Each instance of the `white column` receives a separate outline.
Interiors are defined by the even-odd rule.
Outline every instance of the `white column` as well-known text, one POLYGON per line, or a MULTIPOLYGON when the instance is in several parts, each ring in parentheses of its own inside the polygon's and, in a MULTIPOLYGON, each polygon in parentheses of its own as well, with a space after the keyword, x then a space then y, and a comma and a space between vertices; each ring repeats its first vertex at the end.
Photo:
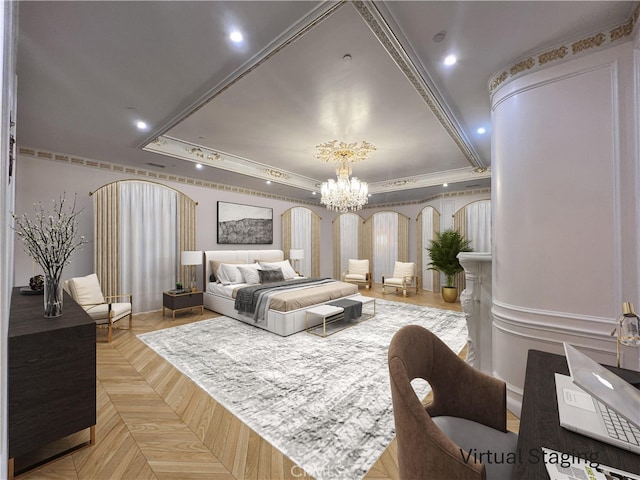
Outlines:
POLYGON ((466 361, 472 366, 485 373, 493 375, 493 363, 492 358, 493 352, 492 343, 493 331, 491 311, 492 303, 492 257, 490 253, 470 252, 458 253, 458 258, 465 271, 466 287, 460 296, 462 307, 466 317, 468 330, 467 351, 466 361))

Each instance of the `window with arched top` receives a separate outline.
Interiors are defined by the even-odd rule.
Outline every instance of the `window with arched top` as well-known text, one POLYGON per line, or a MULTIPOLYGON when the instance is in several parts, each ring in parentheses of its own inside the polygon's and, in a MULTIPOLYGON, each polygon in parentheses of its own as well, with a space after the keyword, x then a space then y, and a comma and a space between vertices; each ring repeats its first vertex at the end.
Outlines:
POLYGON ((189 276, 188 268, 179 266, 180 251, 196 249, 196 209, 197 203, 179 191, 158 183, 138 180, 124 180, 107 184, 92 193, 94 206, 94 268, 105 295, 123 292, 132 293, 135 299, 133 312, 144 312, 158 309, 163 305, 160 292, 174 288, 176 280, 186 283, 189 276))
POLYGON ((373 281, 380 282, 382 276, 392 274, 396 260, 405 262, 409 260, 408 217, 393 211, 376 212, 364 222, 364 239, 365 251, 370 251, 372 262, 373 281))
POLYGON ((364 223, 364 219, 358 214, 349 212, 340 214, 333 222, 333 240, 334 262, 333 275, 335 279, 340 279, 343 272, 348 271, 348 259, 369 259, 371 261, 369 253, 365 251, 362 231, 364 223))

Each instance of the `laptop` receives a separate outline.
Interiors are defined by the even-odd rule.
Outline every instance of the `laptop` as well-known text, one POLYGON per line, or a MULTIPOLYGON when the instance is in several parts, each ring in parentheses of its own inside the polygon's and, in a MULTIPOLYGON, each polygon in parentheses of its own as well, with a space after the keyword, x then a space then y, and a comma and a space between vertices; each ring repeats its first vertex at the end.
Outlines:
POLYGON ((618 447, 640 454, 640 391, 613 373, 565 342, 564 347, 571 377, 555 373, 557 399, 561 426, 567 429, 618 447))

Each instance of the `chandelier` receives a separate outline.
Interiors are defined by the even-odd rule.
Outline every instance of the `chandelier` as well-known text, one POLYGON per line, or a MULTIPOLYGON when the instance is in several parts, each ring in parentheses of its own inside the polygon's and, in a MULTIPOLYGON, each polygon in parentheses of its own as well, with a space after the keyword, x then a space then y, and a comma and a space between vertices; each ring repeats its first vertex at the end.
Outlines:
POLYGON ((334 140, 317 146, 318 151, 316 158, 327 163, 332 162, 336 164, 337 180, 329 179, 321 184, 321 202, 330 210, 343 212, 360 210, 368 201, 368 183, 358 180, 357 177, 352 177, 352 163, 367 159, 370 152, 377 149, 371 144, 362 140, 361 144, 340 142, 334 140))

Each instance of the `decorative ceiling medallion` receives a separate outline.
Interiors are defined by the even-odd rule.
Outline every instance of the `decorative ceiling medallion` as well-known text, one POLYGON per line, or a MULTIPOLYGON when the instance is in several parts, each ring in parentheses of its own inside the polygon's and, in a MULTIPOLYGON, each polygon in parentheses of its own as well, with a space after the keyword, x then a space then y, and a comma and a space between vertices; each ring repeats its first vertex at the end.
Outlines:
POLYGON ((640 15, 640 4, 638 4, 630 18, 607 32, 598 32, 574 42, 561 44, 551 49, 532 56, 525 59, 518 60, 511 67, 500 70, 489 79, 488 86, 490 94, 494 94, 496 90, 506 84, 508 80, 512 80, 527 71, 551 64, 565 59, 569 59, 574 55, 578 55, 588 50, 596 48, 605 48, 618 41, 631 35, 640 15))

